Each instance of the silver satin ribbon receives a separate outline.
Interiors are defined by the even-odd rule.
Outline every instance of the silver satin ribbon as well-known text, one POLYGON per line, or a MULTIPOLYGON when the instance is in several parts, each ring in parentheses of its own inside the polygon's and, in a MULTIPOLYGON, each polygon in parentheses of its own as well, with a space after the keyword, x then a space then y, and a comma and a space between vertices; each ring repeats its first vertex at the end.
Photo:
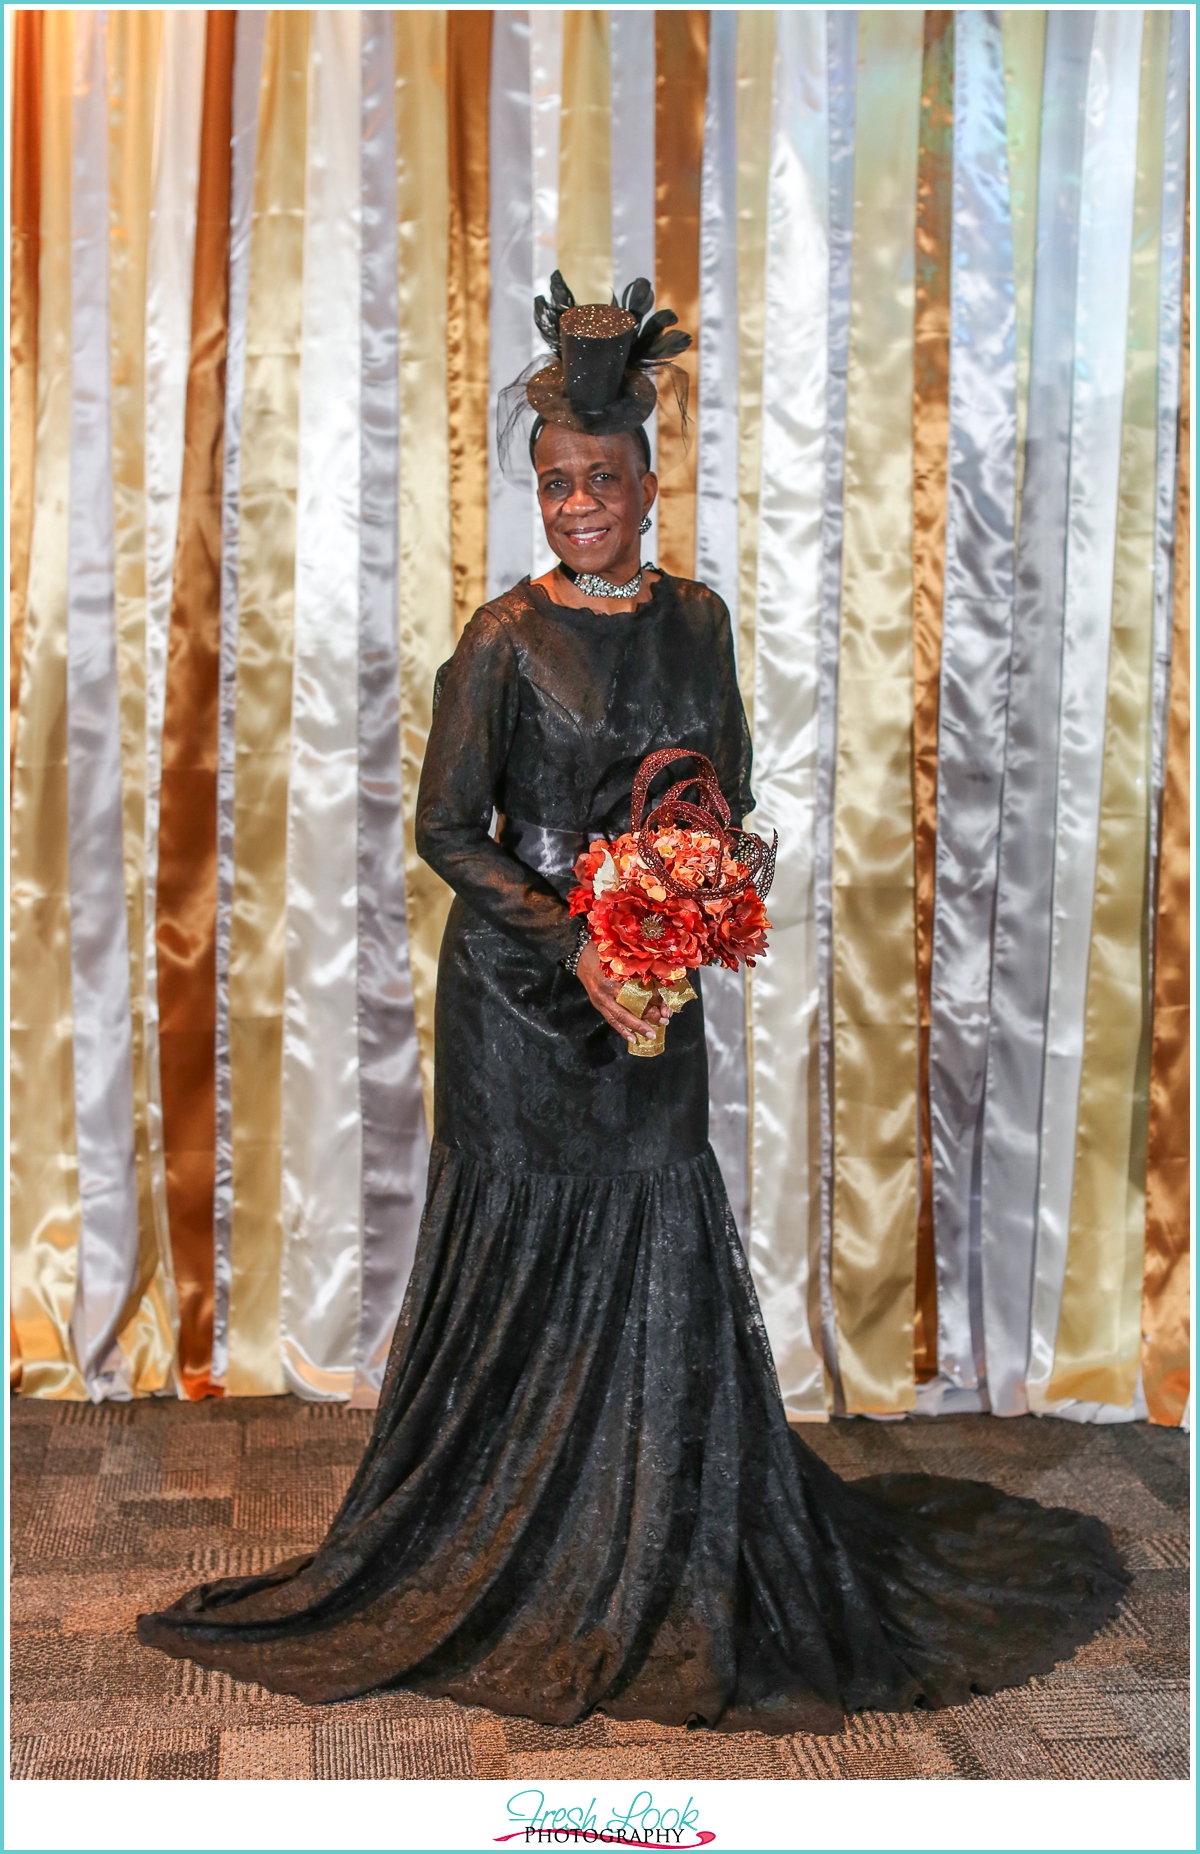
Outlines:
POLYGON ((1017 565, 1000 833, 980 1181, 981 1266, 989 1401, 996 1414, 1017 1414, 1027 1407, 1024 1379, 1028 1355, 1039 1162, 1039 1131, 1049 977, 1060 686, 1066 560, 1079 206, 1088 70, 1095 14, 1082 11, 1052 11, 1048 16, 1038 186, 1038 221, 1027 438, 1017 565))
POLYGON ((214 1262, 213 1382, 223 1383, 228 1367, 228 1318, 231 1275, 232 1139, 229 1021, 229 959, 234 869, 234 801, 236 674, 238 647, 238 550, 241 436, 251 224, 261 66, 266 17, 265 11, 240 10, 237 17, 232 122, 232 161, 228 328, 222 498, 221 619, 218 738, 215 1092, 214 1262))
POLYGON ((1052 1369, 1067 1252, 1074 1169, 1101 792, 1117 519, 1140 76, 1142 12, 1106 9, 1097 13, 1091 53, 1082 172, 1056 802, 1050 958, 1040 1135, 1037 1226, 1027 1391, 1032 1408, 1041 1408, 1052 1369))
POLYGON ((280 1345, 284 1382, 306 1399, 348 1398, 352 1391, 360 1319, 362 1143, 357 1069, 358 921, 357 873, 360 527, 362 18, 360 9, 319 8, 312 13, 303 230, 303 301, 299 370, 292 699, 287 801, 287 850, 281 1105, 280 1345))
MULTIPOLYGON (((656 192, 655 169, 656 123, 656 30, 653 10, 617 7, 609 10, 611 243, 614 291, 618 294, 636 277, 656 280, 656 192)), ((643 558, 655 560, 658 552, 658 513, 656 504, 643 545, 643 558)), ((657 467, 657 413, 652 413, 645 427, 651 448, 652 466, 657 467)), ((710 28, 720 15, 710 13, 710 28)))
POLYGON ((1016 409, 1015 311, 1002 36, 997 12, 961 10, 955 16, 954 142, 947 513, 938 746, 937 835, 932 961, 929 1079, 940 1378, 958 1390, 984 1383, 982 1292, 979 1253, 979 1170, 990 973, 1012 624, 1016 409))
POLYGON ((501 472, 497 453, 495 421, 498 395, 533 359, 537 343, 532 317, 534 258, 533 139, 530 80, 530 26, 527 12, 497 10, 493 15, 489 105, 489 166, 492 176, 504 176, 504 184, 489 187, 489 457, 487 593, 490 599, 504 592, 531 570, 531 508, 533 504, 533 477, 522 445, 514 445, 511 460, 523 479, 514 483, 501 472))
POLYGON ((1184 210, 1187 152, 1190 12, 1179 9, 1172 14, 1168 54, 1161 223, 1156 472, 1150 840, 1151 893, 1155 899, 1150 908, 1148 926, 1153 951, 1170 677, 1180 375, 1184 210))
POLYGON ((67 634, 67 754, 74 1085, 81 1213, 76 1297, 70 1326, 76 1355, 92 1401, 132 1396, 130 1373, 116 1341, 122 1312, 136 1283, 138 1255, 128 935, 123 871, 119 697, 116 654, 115 561, 109 384, 106 15, 83 11, 76 17, 71 180, 71 387, 67 634))
MULTIPOLYGON (((737 504, 738 396, 737 274, 729 255, 736 249, 736 12, 710 13, 709 61, 701 181, 700 248, 699 412, 697 443, 696 536, 697 578, 722 596, 731 614, 735 647, 737 638, 738 510, 737 504)), ((742 974, 706 967, 702 979, 709 1072, 709 1134, 743 1243, 749 1240, 749 1128, 745 983, 742 974)), ((619 24, 626 40, 634 21, 645 21, 653 54, 653 15, 613 13, 613 45, 617 45, 619 24)), ((617 170, 616 75, 614 67, 614 270, 617 274, 617 170)), ((653 276, 653 210, 649 220, 649 276, 653 276)), ((626 268, 637 274, 633 255, 626 268)))
POLYGON ((841 595, 847 373, 853 220, 854 147, 856 114, 857 10, 827 10, 828 180, 829 267, 826 354, 827 369, 823 507, 814 862, 814 924, 817 954, 818 1041, 820 1088, 820 1228, 819 1291, 822 1350, 833 1388, 835 1409, 843 1409, 832 1296, 833 1072, 832 842, 837 735, 838 666, 841 595))
MULTIPOLYGON (((399 409, 394 64, 391 14, 364 13, 362 139, 362 336, 358 716, 358 971, 357 1026, 362 1137, 361 1306, 352 1402, 375 1403, 417 1242, 429 1155, 409 966, 399 748, 399 670, 397 601, 399 409)), ((496 32, 515 15, 496 15, 496 32)))
POLYGON ((825 1418, 825 1372, 814 1335, 820 1228, 820 1171, 817 973, 813 866, 822 595, 828 288, 828 159, 826 15, 818 10, 781 10, 776 17, 764 304, 764 353, 770 357, 763 381, 759 539, 757 562, 754 702, 756 785, 759 812, 780 834, 780 856, 771 900, 772 956, 752 976, 751 1265, 789 1416, 825 1418))

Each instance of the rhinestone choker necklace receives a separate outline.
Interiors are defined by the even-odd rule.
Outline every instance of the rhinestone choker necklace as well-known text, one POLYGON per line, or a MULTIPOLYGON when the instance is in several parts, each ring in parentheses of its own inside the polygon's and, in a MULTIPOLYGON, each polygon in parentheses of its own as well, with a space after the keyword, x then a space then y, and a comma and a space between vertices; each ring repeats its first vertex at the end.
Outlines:
POLYGON ((597 574, 579 574, 560 560, 559 571, 587 597, 619 599, 636 598, 645 573, 654 570, 652 563, 642 563, 636 575, 629 581, 623 584, 614 583, 597 574))

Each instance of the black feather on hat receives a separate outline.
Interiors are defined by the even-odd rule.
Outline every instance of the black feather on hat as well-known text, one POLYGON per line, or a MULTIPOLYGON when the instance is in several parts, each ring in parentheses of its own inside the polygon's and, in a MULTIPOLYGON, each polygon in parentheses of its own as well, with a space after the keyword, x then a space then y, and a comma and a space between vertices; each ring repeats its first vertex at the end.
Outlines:
POLYGON ((540 369, 526 384, 526 397, 542 421, 598 435, 627 431, 645 422, 659 397, 653 373, 691 345, 691 335, 673 328, 678 318, 669 308, 648 315, 653 303, 653 288, 645 277, 628 284, 619 303, 578 305, 559 271, 552 274, 550 301, 539 295, 534 304, 534 322, 556 359, 540 369))

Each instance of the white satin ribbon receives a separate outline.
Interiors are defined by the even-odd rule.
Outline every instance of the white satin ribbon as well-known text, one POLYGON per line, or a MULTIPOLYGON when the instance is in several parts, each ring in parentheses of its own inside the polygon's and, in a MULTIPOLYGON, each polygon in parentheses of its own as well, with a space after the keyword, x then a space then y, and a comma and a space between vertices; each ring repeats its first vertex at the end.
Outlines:
POLYGON ((1098 12, 1090 61, 1082 175, 1058 767, 1050 977, 1042 1100, 1035 1270, 1027 1389, 1032 1409, 1042 1409, 1053 1362, 1069 1228, 1103 757, 1136 151, 1142 13, 1131 10, 1098 12))
MULTIPOLYGON (((532 270, 533 294, 549 295, 550 275, 557 266, 559 187, 559 139, 561 108, 563 40, 562 9, 537 7, 530 12, 530 85, 532 105, 533 226, 532 270)), ((546 541, 541 516, 531 488, 530 498, 531 572, 535 577, 552 568, 556 560, 546 541)))
MULTIPOLYGON (((613 285, 618 296, 637 277, 656 280, 656 25, 652 9, 614 8, 610 10, 610 158, 613 285)), ((658 551, 658 513, 656 504, 643 545, 643 559, 656 560, 658 551)), ((657 467, 657 412, 647 420, 645 428, 651 447, 652 466, 657 467)), ((724 16, 710 12, 710 30, 724 16)))
POLYGON ((352 1403, 375 1404, 417 1242, 429 1152, 409 965, 399 747, 400 726, 397 595, 399 409, 394 55, 391 15, 378 10, 363 14, 361 493, 358 686, 358 962, 357 1025, 362 1141, 362 1235, 361 1304, 352 1403))
POLYGON ((280 1286, 280 1344, 285 1383, 298 1395, 315 1399, 348 1397, 352 1391, 361 1305, 362 1134, 358 1087, 357 994, 357 755, 361 341, 361 12, 318 8, 311 24, 300 366, 292 725, 288 790, 288 837, 282 1081, 282 1248, 280 1286))
POLYGON ((821 1344, 836 1409, 843 1409, 832 1288, 833 1125, 834 1121, 833 1074, 832 852, 835 790, 848 348, 853 231, 858 15, 855 9, 827 10, 827 105, 829 129, 829 256, 824 506, 822 521, 822 567, 814 846, 814 931, 817 945, 818 1051, 820 1070, 820 1217, 819 1291, 821 1344))
POLYGON ((108 174, 105 13, 84 11, 76 15, 71 188, 71 389, 67 625, 67 757, 74 1084, 81 1215, 76 1295, 70 1328, 76 1356, 92 1401, 132 1396, 130 1371, 117 1342, 123 1311, 137 1281, 138 1229, 134 1147, 130 977, 123 870, 119 698, 116 655, 115 552, 111 450, 108 297, 108 174))
POLYGON ((497 10, 493 15, 489 108, 489 169, 493 182, 489 190, 489 482, 487 588, 489 598, 503 593, 530 570, 533 477, 520 445, 513 445, 510 468, 517 465, 525 481, 511 482, 500 470, 496 441, 497 396, 532 360, 538 340, 533 324, 531 280, 534 273, 534 194, 530 24, 528 12, 497 10))
POLYGON ((1065 582, 1080 181, 1093 13, 1058 9, 1048 16, 1045 53, 1045 98, 1039 158, 1038 223, 1027 427, 1008 698, 980 1178, 981 1267, 989 1402, 998 1414, 1018 1414, 1027 1407, 1024 1381, 1028 1356, 1038 1169, 1038 1134, 1049 965, 1064 587, 1065 582))
POLYGON ((262 11, 240 10, 237 19, 232 120, 232 162, 228 328, 222 498, 221 622, 218 743, 217 822, 218 859, 216 965, 213 1382, 223 1383, 227 1372, 232 1213, 232 1140, 229 1023, 229 958, 234 867, 235 720, 238 641, 238 551, 241 438, 250 242, 260 80, 266 14, 262 11))
MULTIPOLYGON (((710 16, 708 79, 701 185, 700 232, 699 416, 697 429, 696 576, 720 595, 730 610, 735 648, 737 639, 737 490, 738 422, 737 275, 728 253, 736 247, 736 132, 737 20, 734 12, 714 11, 710 16)), ((749 1146, 745 984, 742 975, 714 967, 704 970, 702 982, 709 1075, 709 1135, 744 1245, 749 1241, 749 1146)), ((654 275, 653 200, 643 217, 640 246, 626 227, 633 214, 619 215, 615 181, 618 171, 617 76, 614 68, 614 275, 654 275), (618 223, 627 242, 618 249, 618 223)), ((653 18, 633 13, 614 15, 612 43, 628 49, 632 22, 645 20, 652 59, 653 18)), ((622 95, 632 90, 633 73, 621 79, 622 95)), ((653 92, 647 87, 650 122, 653 129, 653 92)))
POLYGON ((824 12, 784 10, 777 14, 772 135, 767 217, 762 444, 754 677, 756 819, 779 830, 780 852, 770 902, 772 951, 752 976, 751 1266, 789 1415, 825 1416, 824 1370, 810 1320, 810 1287, 816 1287, 820 1223, 817 970, 813 875, 825 477, 826 358, 829 262, 827 56, 824 12))
POLYGON ((933 928, 929 1078, 940 1380, 957 1390, 977 1390, 983 1382, 978 1174, 995 892, 1012 625, 1016 417, 1016 331, 1002 38, 999 16, 991 11, 960 10, 955 21, 954 156, 947 513, 939 707, 936 876, 933 928))
POLYGON ((170 1257, 163 1134, 157 981, 157 888, 163 733, 173 576, 180 501, 191 330, 192 288, 206 48, 206 15, 202 9, 165 10, 156 105, 151 203, 147 259, 145 333, 145 724, 146 728, 144 957, 147 1126, 151 1196, 160 1256, 170 1257))

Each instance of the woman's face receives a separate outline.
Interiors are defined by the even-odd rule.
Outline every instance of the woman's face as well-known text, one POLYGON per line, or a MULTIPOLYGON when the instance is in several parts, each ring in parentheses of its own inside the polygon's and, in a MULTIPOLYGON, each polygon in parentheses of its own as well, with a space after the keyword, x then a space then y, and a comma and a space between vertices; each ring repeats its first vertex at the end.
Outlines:
POLYGON ((644 470, 640 442, 629 433, 595 437, 548 425, 537 438, 535 458, 539 502, 548 543, 558 558, 577 573, 596 573, 620 583, 634 576, 640 562, 639 525, 656 498, 657 478, 644 470))

